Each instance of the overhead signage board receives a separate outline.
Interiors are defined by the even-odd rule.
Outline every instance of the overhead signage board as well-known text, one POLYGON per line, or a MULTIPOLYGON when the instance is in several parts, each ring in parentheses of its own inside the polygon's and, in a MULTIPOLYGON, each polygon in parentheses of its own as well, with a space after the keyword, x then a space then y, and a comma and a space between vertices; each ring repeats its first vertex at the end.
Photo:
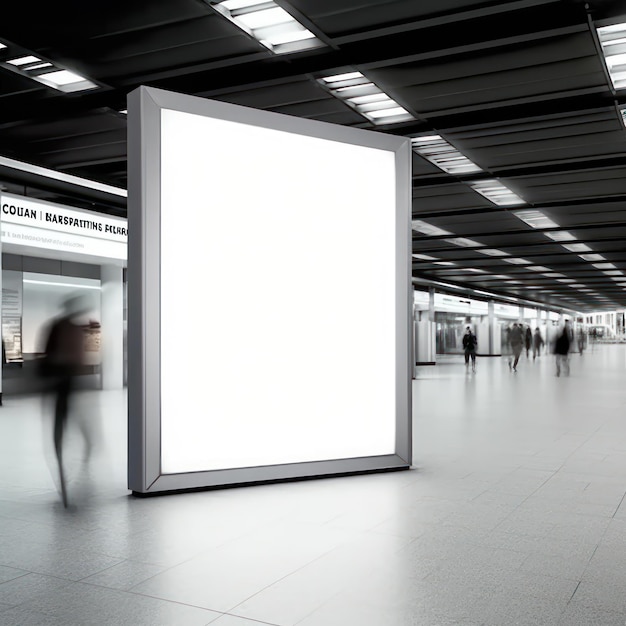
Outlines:
POLYGON ((411 365, 410 358, 412 305, 411 266, 411 148, 406 138, 328 124, 142 87, 129 96, 129 284, 136 286, 129 293, 129 489, 138 494, 341 473, 406 468, 411 464, 411 365), (244 153, 256 166, 243 170, 238 166, 244 153), (368 307, 361 307, 361 293, 371 295, 368 307), (307 293, 306 306, 297 294, 307 293))
POLYGON ((72 208, 48 202, 10 194, 1 194, 0 199, 0 222, 2 229, 2 243, 11 246, 27 246, 33 248, 126 261, 128 233, 127 223, 125 219, 72 208))

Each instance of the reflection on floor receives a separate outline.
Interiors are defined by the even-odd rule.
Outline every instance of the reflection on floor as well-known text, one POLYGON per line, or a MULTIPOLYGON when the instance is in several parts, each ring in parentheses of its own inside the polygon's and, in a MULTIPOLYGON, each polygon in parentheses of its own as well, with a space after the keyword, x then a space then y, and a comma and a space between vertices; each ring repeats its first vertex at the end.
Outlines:
POLYGON ((48 465, 50 451, 42 429, 40 398, 6 399, 0 410, 0 623, 4 625, 181 625, 252 626, 261 624, 314 626, 573 625, 624 625, 626 618, 626 393, 626 346, 608 346, 571 357, 571 377, 555 378, 553 356, 521 361, 518 373, 511 373, 503 359, 478 358, 476 375, 466 371, 462 357, 445 359, 439 366, 421 368, 414 384, 414 467, 412 471, 140 499, 130 498, 125 488, 125 395, 118 392, 88 393, 81 399, 88 415, 101 417, 100 449, 84 467, 79 437, 73 437, 67 458, 73 507, 67 512, 61 507, 48 465))

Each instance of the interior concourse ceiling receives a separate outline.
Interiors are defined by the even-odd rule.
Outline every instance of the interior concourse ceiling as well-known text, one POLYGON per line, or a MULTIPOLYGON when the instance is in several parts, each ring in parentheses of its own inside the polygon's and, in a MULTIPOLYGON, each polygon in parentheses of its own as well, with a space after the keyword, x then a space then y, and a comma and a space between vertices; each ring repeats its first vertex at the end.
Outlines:
MULTIPOLYGON (((0 23, 0 106, 0 156, 120 187, 126 185, 126 95, 138 86, 146 85, 300 117, 416 138, 413 159, 413 253, 413 276, 583 311, 626 307, 626 132, 620 107, 626 106, 626 84, 608 73, 619 70, 626 47, 615 24, 626 22, 626 3, 597 0, 524 0, 502 1, 442 0, 279 0, 257 9, 284 10, 309 32, 311 45, 300 51, 271 48, 237 26, 235 16, 250 11, 240 0, 229 0, 220 9, 202 0, 113 0, 97 3, 74 0, 59 3, 30 1, 12 4, 0 23), (383 102, 399 112, 395 118, 369 104, 383 102), (84 83, 72 83, 65 70, 81 75, 84 83), (62 88, 49 82, 56 76, 68 80, 62 88), (343 83, 323 79, 348 74, 343 83)), ((81 190, 0 165, 0 179, 7 190, 124 215, 125 198, 81 190)), ((249 145, 238 163, 243 180, 263 151, 262 146, 249 145)))

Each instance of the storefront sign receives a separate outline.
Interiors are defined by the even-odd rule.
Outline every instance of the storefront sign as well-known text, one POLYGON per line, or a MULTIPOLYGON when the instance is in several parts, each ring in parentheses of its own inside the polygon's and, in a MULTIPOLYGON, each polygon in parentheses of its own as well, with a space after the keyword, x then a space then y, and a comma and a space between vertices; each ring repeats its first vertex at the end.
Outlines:
POLYGON ((34 247, 122 260, 127 259, 127 223, 125 219, 70 208, 51 203, 3 193, 0 197, 0 221, 2 228, 2 243, 34 247))

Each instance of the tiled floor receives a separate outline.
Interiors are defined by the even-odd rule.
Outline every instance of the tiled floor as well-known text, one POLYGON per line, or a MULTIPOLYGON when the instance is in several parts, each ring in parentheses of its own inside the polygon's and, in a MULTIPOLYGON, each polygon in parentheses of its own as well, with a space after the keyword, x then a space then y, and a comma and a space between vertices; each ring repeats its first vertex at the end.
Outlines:
POLYGON ((86 393, 81 400, 92 420, 100 417, 102 447, 87 469, 82 463, 79 437, 69 441, 70 511, 62 509, 48 468, 50 452, 42 426, 40 398, 7 399, 0 411, 0 622, 3 626, 174 625, 257 626, 261 624, 314 626, 575 625, 625 625, 626 619, 626 346, 603 346, 573 358, 570 378, 555 378, 552 357, 522 361, 515 375, 501 359, 479 358, 477 374, 467 373, 460 358, 447 359, 435 367, 421 368, 414 384, 414 471, 273 485, 143 499, 131 498, 125 488, 125 395, 119 392, 86 393))

